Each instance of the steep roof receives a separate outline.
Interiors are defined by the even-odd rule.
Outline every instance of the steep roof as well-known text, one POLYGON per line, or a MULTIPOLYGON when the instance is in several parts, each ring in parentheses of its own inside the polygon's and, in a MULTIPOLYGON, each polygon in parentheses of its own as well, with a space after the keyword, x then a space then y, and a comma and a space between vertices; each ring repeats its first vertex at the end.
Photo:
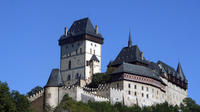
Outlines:
POLYGON ((161 68, 162 72, 166 72, 166 73, 171 75, 182 81, 186 82, 187 84, 187 79, 186 79, 180 64, 179 62, 176 72, 174 68, 170 66, 159 60, 157 63, 158 64, 162 65, 161 66, 161 68))
POLYGON ((63 86, 64 84, 61 76, 60 71, 59 69, 52 69, 50 76, 46 85, 44 86, 47 87, 54 87, 63 86))
POLYGON ((138 75, 151 78, 161 81, 161 79, 159 77, 159 73, 156 73, 158 72, 152 70, 152 69, 146 67, 133 64, 125 63, 121 64, 117 69, 116 68, 112 74, 121 73, 129 73, 138 75))
POLYGON ((137 61, 144 63, 149 63, 144 59, 142 59, 141 55, 141 51, 139 49, 137 45, 133 45, 135 46, 124 47, 120 52, 116 58, 111 64, 111 66, 114 66, 122 64, 124 62, 129 63, 137 61))
POLYGON ((101 34, 98 33, 97 35, 95 29, 93 26, 89 18, 84 18, 76 21, 74 21, 74 22, 67 33, 67 36, 63 35, 64 36, 61 36, 60 40, 64 39, 68 37, 76 36, 84 34, 88 34, 92 35, 96 37, 102 38, 101 34))
POLYGON ((92 61, 96 61, 99 62, 98 57, 97 59, 96 55, 93 55, 90 60, 92 61))
POLYGON ((181 66, 180 62, 179 62, 177 67, 177 71, 176 71, 179 75, 181 79, 182 80, 186 80, 184 73, 181 66))

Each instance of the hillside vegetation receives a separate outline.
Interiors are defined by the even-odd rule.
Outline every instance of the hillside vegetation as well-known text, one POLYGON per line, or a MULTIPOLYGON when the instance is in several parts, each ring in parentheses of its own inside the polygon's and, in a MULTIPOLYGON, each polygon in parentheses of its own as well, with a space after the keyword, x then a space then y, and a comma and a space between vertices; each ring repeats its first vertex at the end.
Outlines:
POLYGON ((73 100, 67 95, 65 95, 61 103, 56 107, 55 112, 67 112, 65 111, 74 112, 200 112, 200 106, 195 103, 195 101, 190 98, 188 98, 184 99, 183 103, 180 107, 176 106, 170 105, 166 102, 164 103, 151 106, 147 107, 140 108, 139 106, 135 105, 131 107, 129 107, 125 106, 120 103, 116 103, 115 105, 112 105, 108 102, 89 102, 86 104, 85 104, 81 102, 77 102, 73 100))

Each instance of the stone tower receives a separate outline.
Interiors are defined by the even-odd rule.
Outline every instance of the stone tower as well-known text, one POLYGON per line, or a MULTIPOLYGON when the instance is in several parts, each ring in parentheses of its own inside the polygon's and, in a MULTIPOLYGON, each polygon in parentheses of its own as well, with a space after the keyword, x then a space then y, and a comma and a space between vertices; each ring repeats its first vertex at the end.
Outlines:
POLYGON ((83 18, 85 19, 78 20, 73 23, 68 32, 66 27, 65 30, 65 34, 61 36, 59 40, 59 44, 61 48, 61 53, 60 72, 64 81, 65 85, 71 85, 77 83, 79 80, 82 87, 86 84, 91 82, 92 75, 95 73, 100 73, 101 71, 101 46, 103 43, 103 37, 98 32, 98 27, 94 28, 89 18, 83 18))

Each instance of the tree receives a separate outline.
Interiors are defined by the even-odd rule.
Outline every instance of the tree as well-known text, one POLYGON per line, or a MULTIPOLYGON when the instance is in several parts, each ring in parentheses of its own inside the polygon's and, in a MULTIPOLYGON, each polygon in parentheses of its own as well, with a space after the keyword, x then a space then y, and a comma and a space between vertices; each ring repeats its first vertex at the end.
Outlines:
POLYGON ((181 103, 180 107, 183 112, 200 112, 200 106, 198 104, 197 105, 195 101, 188 97, 189 98, 185 98, 183 101, 183 103, 181 103))
POLYGON ((26 94, 29 96, 30 96, 37 93, 43 89, 42 87, 38 86, 34 87, 36 88, 31 89, 31 91, 26 94))
POLYGON ((13 103, 13 99, 10 94, 8 85, 5 81, 5 83, 2 83, 0 80, 0 108, 1 112, 16 112, 16 107, 14 101, 13 103))
POLYGON ((14 91, 10 92, 8 85, 5 81, 5 83, 2 83, 0 80, 0 112, 31 112, 30 108, 30 104, 27 98, 25 98, 27 97, 23 95, 16 91, 14 91))
POLYGON ((14 102, 16 106, 17 112, 30 112, 31 111, 30 107, 30 103, 26 97, 27 96, 25 96, 21 94, 17 91, 12 91, 11 95, 13 99, 13 103, 14 102))

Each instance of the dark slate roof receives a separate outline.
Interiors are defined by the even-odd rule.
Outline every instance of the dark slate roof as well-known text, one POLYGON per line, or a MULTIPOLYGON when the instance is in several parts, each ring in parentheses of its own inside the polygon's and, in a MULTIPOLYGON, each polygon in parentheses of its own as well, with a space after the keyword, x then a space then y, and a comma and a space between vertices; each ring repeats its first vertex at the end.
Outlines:
POLYGON ((59 69, 52 69, 50 76, 47 83, 45 87, 54 87, 63 86, 64 84, 60 73, 59 69))
POLYGON ((159 73, 156 73, 158 72, 152 70, 152 69, 146 67, 133 64, 125 63, 121 64, 118 68, 116 68, 112 74, 121 73, 129 73, 138 75, 151 78, 161 81, 162 81, 159 77, 159 73))
POLYGON ((64 39, 68 37, 72 37, 84 34, 88 34, 92 35, 96 37, 102 38, 101 34, 98 33, 97 35, 95 29, 93 26, 89 18, 84 18, 79 20, 78 20, 74 22, 67 33, 67 36, 63 35, 64 36, 61 36, 60 40, 64 39))
POLYGON ((182 81, 187 82, 187 81, 185 77, 182 69, 180 63, 178 64, 177 71, 175 71, 175 69, 161 61, 156 62, 161 65, 161 70, 162 72, 166 72, 166 73, 171 75, 182 81))
POLYGON ((149 63, 144 59, 141 58, 141 52, 138 47, 137 45, 129 47, 124 47, 120 52, 116 58, 111 64, 111 66, 114 66, 122 64, 124 62, 129 63, 137 61, 144 63, 148 64, 146 63, 149 63))
POLYGON ((95 61, 100 62, 96 56, 97 55, 93 55, 90 60, 93 61, 95 61))
POLYGON ((185 77, 184 73, 181 66, 180 61, 178 64, 177 71, 176 72, 180 75, 178 76, 182 79, 180 80, 185 80, 187 82, 186 78, 185 77))

